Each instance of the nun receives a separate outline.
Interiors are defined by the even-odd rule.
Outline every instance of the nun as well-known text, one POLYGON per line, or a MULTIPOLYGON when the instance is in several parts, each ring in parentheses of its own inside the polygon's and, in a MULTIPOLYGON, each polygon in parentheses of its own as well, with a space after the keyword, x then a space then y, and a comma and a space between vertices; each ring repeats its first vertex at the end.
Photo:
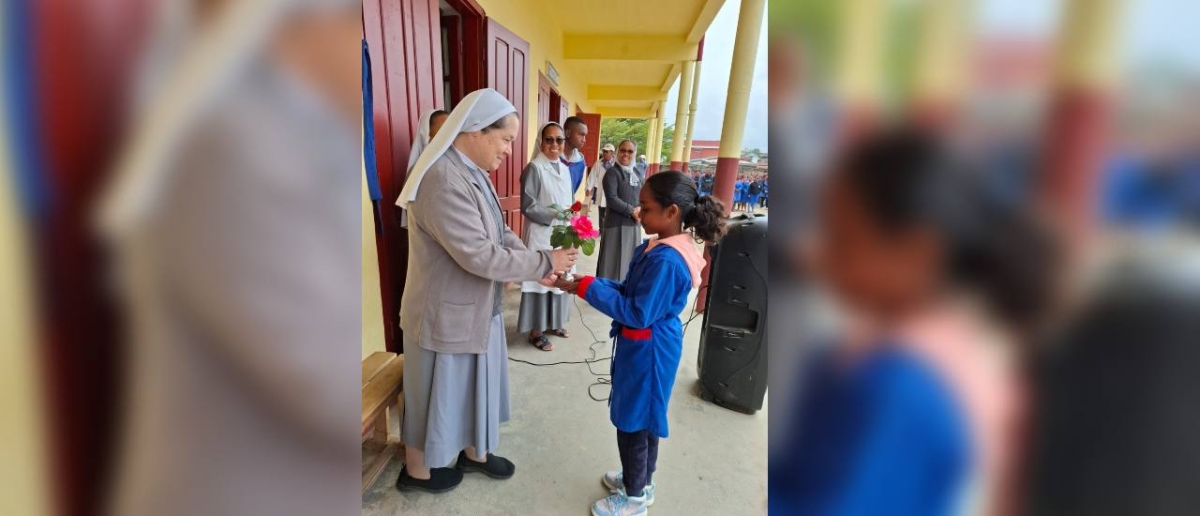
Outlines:
POLYGON ((634 249, 640 244, 640 214, 639 199, 641 182, 634 168, 635 143, 627 138, 618 145, 616 163, 605 172, 603 179, 604 196, 607 202, 607 212, 602 225, 600 250, 596 276, 618 281, 623 281, 633 256, 634 249))
POLYGON ((396 204, 408 210, 410 250, 407 279, 400 315, 405 355, 403 385, 404 406, 403 429, 406 443, 405 462, 396 484, 400 491, 444 492, 459 486, 465 472, 478 472, 499 480, 512 477, 516 468, 510 460, 492 453, 499 445, 499 424, 509 419, 509 386, 505 332, 501 303, 504 283, 541 280, 550 285, 558 272, 570 270, 575 264, 578 250, 530 250, 505 224, 498 197, 488 175, 508 159, 521 126, 515 107, 491 88, 472 92, 456 107, 416 162, 396 204))
MULTIPOLYGON (((439 109, 432 111, 426 112, 419 121, 418 132, 410 152, 406 171, 411 171, 421 154, 428 145, 431 139, 434 137, 449 115, 446 111, 439 109)), ((400 209, 401 220, 400 225, 403 229, 408 227, 406 210, 400 209)))
MULTIPOLYGON (((567 209, 574 201, 571 172, 559 159, 566 140, 563 129, 558 123, 549 122, 540 129, 538 146, 521 175, 522 194, 521 211, 525 218, 523 240, 527 248, 533 250, 551 250, 551 236, 558 210, 567 209)), ((523 333, 529 332, 529 343, 543 351, 552 351, 554 347, 544 334, 548 333, 563 338, 570 337, 565 327, 569 317, 569 298, 560 290, 547 287, 536 281, 526 281, 522 283, 522 292, 518 330, 523 333)))

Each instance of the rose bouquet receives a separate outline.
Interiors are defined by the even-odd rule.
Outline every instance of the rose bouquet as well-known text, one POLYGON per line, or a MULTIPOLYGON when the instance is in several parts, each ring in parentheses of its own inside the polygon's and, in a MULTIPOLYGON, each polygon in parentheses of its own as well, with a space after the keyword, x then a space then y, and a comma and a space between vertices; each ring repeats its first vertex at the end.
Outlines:
POLYGON ((568 209, 563 209, 557 205, 551 206, 557 213, 551 237, 551 245, 556 248, 578 248, 586 255, 590 256, 595 252, 596 240, 599 235, 599 231, 593 227, 591 220, 585 215, 580 214, 581 204, 577 202, 568 209))

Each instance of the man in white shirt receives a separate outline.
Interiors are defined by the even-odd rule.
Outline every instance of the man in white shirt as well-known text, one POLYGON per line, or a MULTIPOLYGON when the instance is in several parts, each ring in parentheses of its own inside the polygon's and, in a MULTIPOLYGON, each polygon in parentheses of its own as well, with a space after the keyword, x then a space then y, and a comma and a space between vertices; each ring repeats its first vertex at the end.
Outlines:
POLYGON ((615 148, 611 143, 603 145, 601 159, 594 164, 590 172, 587 185, 587 190, 590 194, 587 198, 594 204, 598 204, 599 207, 600 227, 603 227, 603 222, 606 210, 606 203, 603 188, 603 177, 608 168, 612 167, 615 163, 615 148))

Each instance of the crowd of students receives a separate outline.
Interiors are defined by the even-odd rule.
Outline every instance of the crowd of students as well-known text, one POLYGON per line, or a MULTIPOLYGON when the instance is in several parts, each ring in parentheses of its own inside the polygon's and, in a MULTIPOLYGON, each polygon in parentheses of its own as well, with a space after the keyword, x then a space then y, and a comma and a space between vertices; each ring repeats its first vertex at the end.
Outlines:
MULTIPOLYGON (((768 208, 769 190, 768 175, 764 173, 740 173, 734 186, 733 210, 749 213, 754 213, 760 208, 768 208)), ((692 172, 691 177, 698 187, 701 195, 712 195, 716 180, 714 171, 692 172)))

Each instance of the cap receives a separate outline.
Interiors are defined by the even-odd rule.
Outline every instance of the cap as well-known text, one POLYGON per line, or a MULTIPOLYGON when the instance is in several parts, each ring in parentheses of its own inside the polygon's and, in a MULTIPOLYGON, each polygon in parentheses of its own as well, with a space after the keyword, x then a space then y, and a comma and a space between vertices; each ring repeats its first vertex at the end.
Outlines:
POLYGON ((608 151, 615 152, 615 146, 610 143, 611 144, 606 144, 602 147, 602 151, 608 151))

